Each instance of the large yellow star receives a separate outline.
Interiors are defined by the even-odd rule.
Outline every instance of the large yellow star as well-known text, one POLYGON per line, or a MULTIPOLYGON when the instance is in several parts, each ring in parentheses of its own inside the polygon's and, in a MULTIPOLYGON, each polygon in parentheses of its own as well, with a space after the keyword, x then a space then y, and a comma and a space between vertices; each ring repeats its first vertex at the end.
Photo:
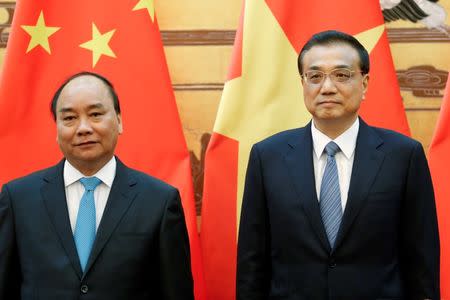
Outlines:
POLYGON ((41 46, 47 53, 51 54, 50 46, 48 41, 49 37, 59 30, 61 27, 46 27, 43 11, 41 11, 35 26, 21 25, 22 29, 28 33, 31 37, 26 53, 27 53, 36 47, 41 46))
POLYGON ((107 56, 116 58, 115 54, 112 50, 109 45, 109 41, 110 41, 115 31, 115 29, 109 31, 103 34, 101 34, 96 25, 93 22, 92 27, 92 38, 91 40, 80 45, 80 47, 87 49, 92 51, 93 57, 93 68, 95 66, 102 55, 106 55, 107 56))
POLYGON ((155 12, 154 5, 154 0, 139 0, 139 1, 135 6, 133 9, 133 11, 139 10, 142 9, 147 9, 148 12, 151 18, 152 22, 154 21, 154 16, 155 12))

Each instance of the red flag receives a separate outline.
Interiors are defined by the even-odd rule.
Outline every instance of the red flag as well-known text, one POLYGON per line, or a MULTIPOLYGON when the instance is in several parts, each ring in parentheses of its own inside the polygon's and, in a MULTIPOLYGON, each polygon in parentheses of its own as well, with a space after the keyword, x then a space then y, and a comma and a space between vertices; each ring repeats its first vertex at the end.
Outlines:
POLYGON ((93 1, 21 0, 17 4, 0 83, 0 185, 11 179, 56 163, 62 157, 56 142, 56 127, 52 119, 49 107, 52 96, 56 90, 69 76, 82 71, 90 71, 104 75, 114 84, 122 104, 122 118, 125 132, 119 139, 117 155, 128 165, 164 180, 177 187, 181 194, 190 240, 193 273, 197 299, 204 299, 204 291, 201 260, 189 157, 166 64, 160 33, 154 11, 154 0, 137 0, 117 1, 99 0, 93 1))
POLYGON ((228 78, 225 85, 212 136, 206 155, 204 193, 202 212, 201 240, 208 299, 235 299, 236 245, 244 182, 249 153, 252 144, 279 131, 302 126, 311 118, 303 104, 302 89, 297 68, 297 56, 303 44, 316 32, 332 29, 346 32, 355 36, 370 52, 371 66, 369 89, 360 111, 363 118, 371 125, 393 129, 408 135, 409 130, 390 52, 382 15, 378 0, 342 1, 329 0, 317 1, 295 0, 245 0, 240 24, 237 32, 233 56, 228 78))
POLYGON ((450 75, 447 82, 446 90, 441 107, 440 114, 429 151, 429 162, 435 193, 439 228, 441 252, 441 271, 440 275, 441 299, 446 300, 450 299, 450 188, 449 181, 450 159, 450 75))

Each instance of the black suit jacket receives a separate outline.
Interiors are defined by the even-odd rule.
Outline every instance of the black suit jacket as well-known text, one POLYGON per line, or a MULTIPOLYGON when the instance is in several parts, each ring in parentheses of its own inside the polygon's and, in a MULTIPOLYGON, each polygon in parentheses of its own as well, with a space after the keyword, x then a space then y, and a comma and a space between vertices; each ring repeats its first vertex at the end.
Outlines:
POLYGON ((238 248, 237 295, 238 300, 269 299, 346 299, 439 299, 439 242, 434 198, 431 179, 422 146, 417 142, 392 131, 371 127, 361 120, 358 134, 347 202, 334 250, 330 247, 322 221, 316 193, 313 164, 313 148, 310 124, 306 127, 282 132, 254 145, 250 155, 241 215, 238 248))
POLYGON ((97 231, 96 238, 84 275, 81 270, 68 215, 63 178, 63 161, 54 167, 37 172, 4 185, 0 197, 0 299, 5 300, 26 299, 61 300, 84 299, 100 300, 127 299, 193 299, 193 285, 190 268, 188 237, 178 190, 145 174, 126 167, 117 159, 116 175, 110 193, 106 207, 97 231))

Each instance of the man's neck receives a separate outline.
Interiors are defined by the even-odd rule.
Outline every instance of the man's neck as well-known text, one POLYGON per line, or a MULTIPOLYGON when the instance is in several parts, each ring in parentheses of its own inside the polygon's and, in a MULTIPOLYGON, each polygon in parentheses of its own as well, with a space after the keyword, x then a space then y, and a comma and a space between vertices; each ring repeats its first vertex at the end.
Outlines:
POLYGON ((95 174, 100 170, 110 161, 112 157, 108 158, 104 160, 94 161, 73 161, 66 158, 74 168, 75 168, 81 173, 86 176, 91 176, 95 174))
POLYGON ((355 118, 347 120, 338 119, 328 120, 318 120, 313 118, 314 126, 321 132, 333 140, 335 139, 351 127, 354 123, 358 116, 355 117, 355 118))

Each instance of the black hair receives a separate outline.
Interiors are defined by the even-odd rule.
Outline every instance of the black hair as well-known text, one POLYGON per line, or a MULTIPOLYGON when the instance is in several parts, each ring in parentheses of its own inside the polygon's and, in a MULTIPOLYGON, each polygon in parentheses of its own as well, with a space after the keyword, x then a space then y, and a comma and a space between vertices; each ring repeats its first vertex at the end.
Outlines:
POLYGON ((300 75, 304 74, 303 73, 303 68, 302 63, 305 53, 315 46, 322 45, 345 44, 350 46, 357 51, 360 59, 360 67, 362 74, 368 74, 370 69, 370 64, 369 55, 367 51, 361 43, 354 37, 346 33, 334 30, 327 30, 314 34, 305 44, 301 50, 297 60, 298 68, 300 75))
POLYGON ((116 92, 111 82, 106 78, 99 74, 91 72, 84 71, 73 75, 66 80, 58 89, 55 93, 52 99, 50 109, 54 120, 56 120, 56 108, 59 97, 62 91, 67 84, 74 79, 78 77, 87 75, 96 77, 102 81, 106 86, 111 97, 113 101, 114 108, 117 114, 120 114, 120 103, 116 92))

